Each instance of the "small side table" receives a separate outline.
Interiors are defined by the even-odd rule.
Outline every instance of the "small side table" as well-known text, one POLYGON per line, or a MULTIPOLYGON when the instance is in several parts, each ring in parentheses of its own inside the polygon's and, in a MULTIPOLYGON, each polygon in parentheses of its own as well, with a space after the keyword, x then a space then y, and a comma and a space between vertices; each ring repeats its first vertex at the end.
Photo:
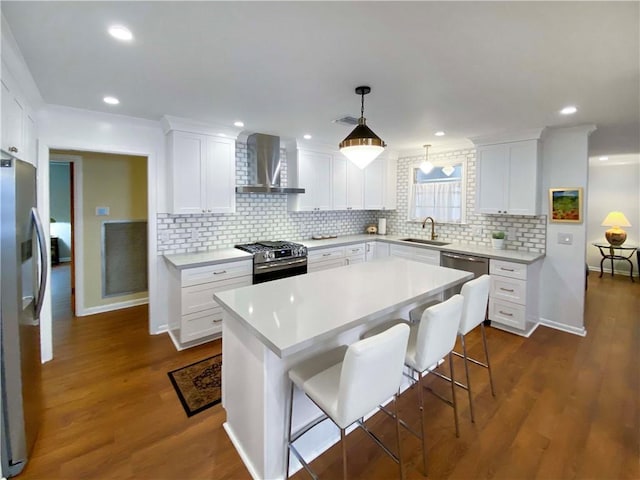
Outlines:
POLYGON ((638 247, 629 245, 614 246, 607 243, 593 243, 599 250, 602 257, 600 264, 600 278, 603 274, 603 264, 605 260, 609 259, 611 263, 611 275, 614 276, 614 260, 626 260, 630 265, 630 277, 633 283, 634 282, 633 275, 633 263, 631 259, 636 252, 638 257, 640 257, 640 253, 638 253, 638 247), (617 249, 619 252, 615 253, 617 249))

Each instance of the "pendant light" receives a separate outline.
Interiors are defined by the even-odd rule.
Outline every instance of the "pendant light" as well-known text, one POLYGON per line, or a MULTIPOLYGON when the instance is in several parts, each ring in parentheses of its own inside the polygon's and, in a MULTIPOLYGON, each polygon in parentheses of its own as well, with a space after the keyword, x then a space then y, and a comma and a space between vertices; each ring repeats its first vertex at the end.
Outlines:
POLYGON ((427 174, 431 172, 431 171, 434 167, 432 163, 428 161, 428 148, 432 145, 424 145, 425 151, 425 159, 420 165, 420 170, 425 174, 427 174))
POLYGON ((362 169, 364 168, 380 155, 386 146, 385 142, 376 135, 366 124, 366 120, 364 117, 364 95, 370 93, 371 89, 369 86, 360 86, 355 89, 355 93, 361 96, 361 116, 358 121, 358 125, 354 129, 339 145, 340 151, 357 166, 362 169))
POLYGON ((448 177, 455 171, 455 168, 453 166, 449 165, 446 166, 442 168, 442 172, 448 177))

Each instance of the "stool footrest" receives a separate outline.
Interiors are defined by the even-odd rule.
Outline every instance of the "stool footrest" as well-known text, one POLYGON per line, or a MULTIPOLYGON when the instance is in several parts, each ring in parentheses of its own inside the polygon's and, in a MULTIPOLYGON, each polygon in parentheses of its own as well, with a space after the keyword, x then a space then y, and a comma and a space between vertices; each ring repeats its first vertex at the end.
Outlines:
POLYGON ((361 420, 357 420, 356 422, 358 426, 362 428, 372 439, 376 443, 397 463, 400 464, 400 459, 385 445, 382 442, 376 435, 367 428, 361 420))
MULTIPOLYGON (((489 368, 489 366, 488 365, 477 360, 471 357, 468 357, 467 355, 467 360, 477 365, 485 368, 489 368)), ((463 357, 465 356, 457 352, 453 351, 452 353, 457 356, 461 358, 465 358, 463 357)))

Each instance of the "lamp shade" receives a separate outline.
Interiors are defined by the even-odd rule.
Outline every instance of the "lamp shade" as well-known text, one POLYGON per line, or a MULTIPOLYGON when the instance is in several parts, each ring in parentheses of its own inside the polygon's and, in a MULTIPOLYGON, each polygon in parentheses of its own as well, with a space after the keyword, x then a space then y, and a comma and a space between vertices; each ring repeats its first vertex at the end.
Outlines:
POLYGON ((385 144, 366 124, 364 118, 361 117, 359 125, 355 127, 353 131, 339 144, 340 151, 351 161, 360 168, 364 168, 379 156, 384 150, 385 144))
POLYGON ((371 88, 367 86, 360 86, 355 89, 355 93, 361 96, 361 115, 358 121, 358 124, 353 130, 339 145, 340 151, 351 161, 362 170, 381 154, 386 146, 385 142, 372 131, 366 124, 366 120, 364 117, 364 96, 370 92, 371 88))
POLYGON ((612 211, 605 218, 601 225, 604 226, 610 226, 611 228, 605 232, 605 236, 610 245, 615 246, 620 246, 626 241, 627 235, 625 231, 620 228, 622 226, 630 228, 631 224, 622 212, 612 211))

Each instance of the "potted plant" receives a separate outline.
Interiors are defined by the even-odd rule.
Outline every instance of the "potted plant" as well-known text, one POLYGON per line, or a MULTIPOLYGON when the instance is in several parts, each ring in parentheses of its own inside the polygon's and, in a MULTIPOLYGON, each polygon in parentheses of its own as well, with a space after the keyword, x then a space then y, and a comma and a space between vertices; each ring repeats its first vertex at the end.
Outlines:
POLYGON ((504 249, 505 232, 501 231, 493 231, 492 234, 491 242, 494 249, 504 249))

